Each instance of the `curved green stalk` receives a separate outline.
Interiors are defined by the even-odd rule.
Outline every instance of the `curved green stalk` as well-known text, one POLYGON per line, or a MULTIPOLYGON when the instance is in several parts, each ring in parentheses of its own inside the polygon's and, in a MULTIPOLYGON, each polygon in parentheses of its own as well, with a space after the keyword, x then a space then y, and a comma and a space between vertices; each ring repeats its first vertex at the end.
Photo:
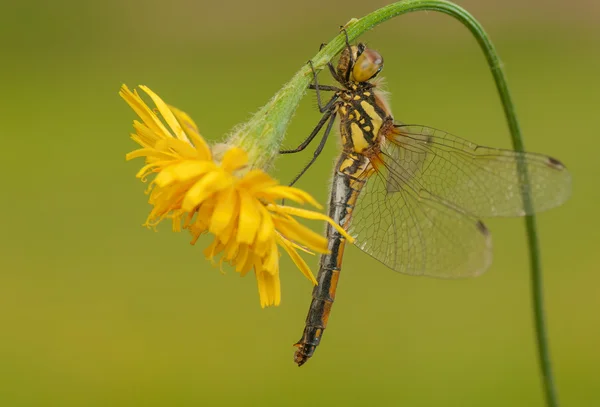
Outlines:
MULTIPOLYGON (((458 20, 473 34, 485 56, 497 87, 511 135, 513 147, 517 151, 524 151, 520 129, 501 63, 493 45, 480 24, 465 10, 450 2, 438 0, 407 0, 392 4, 375 11, 360 19, 353 19, 345 27, 349 40, 352 41, 370 29, 392 18, 406 13, 420 11, 436 11, 452 16, 458 20)), ((291 119, 312 78, 311 68, 306 65, 264 106, 246 123, 236 128, 229 138, 228 143, 240 145, 248 152, 255 166, 268 167, 273 162, 291 119)), ((525 218, 530 256, 530 268, 532 300, 539 360, 547 406, 558 407, 558 402, 553 380, 548 346, 543 304, 542 273, 535 217, 531 215, 525 218)), ((323 69, 345 46, 344 34, 340 33, 311 59, 317 71, 323 69)), ((525 164, 519 161, 518 165, 523 185, 527 185, 528 176, 525 164)), ((528 190, 524 190, 523 196, 526 212, 533 213, 528 190)))

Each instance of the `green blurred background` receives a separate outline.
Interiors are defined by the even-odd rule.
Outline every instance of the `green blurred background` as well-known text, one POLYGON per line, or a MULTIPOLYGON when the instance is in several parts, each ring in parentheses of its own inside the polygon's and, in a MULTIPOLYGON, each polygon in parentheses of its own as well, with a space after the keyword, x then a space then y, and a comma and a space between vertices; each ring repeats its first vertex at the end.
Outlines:
MULTIPOLYGON (((527 254, 522 220, 508 219, 488 221, 495 237, 495 262, 486 275, 473 280, 447 281, 403 276, 390 271, 355 248, 348 248, 337 300, 328 329, 314 359, 299 370, 292 361, 293 343, 300 338, 312 288, 284 257, 282 268, 283 301, 280 307, 261 310, 254 278, 220 273, 204 260, 201 250, 207 240, 190 247, 188 234, 174 234, 164 225, 157 234, 141 227, 149 209, 136 173, 142 162, 124 162, 124 154, 136 147, 128 138, 134 113, 117 95, 121 83, 148 85, 170 103, 190 113, 207 139, 217 140, 266 102, 345 22, 384 5, 384 1, 229 2, 173 1, 5 2, 0 16, 1 62, 0 133, 3 145, 0 253, 0 406, 226 406, 230 405, 293 406, 542 406, 530 309, 527 254)), ((559 394, 565 406, 600 406, 600 275, 598 271, 599 207, 600 7, 593 1, 470 1, 460 2, 486 26, 503 59, 529 150, 553 155, 565 162, 574 176, 573 197, 564 207, 539 215, 550 339, 559 394)), ((464 28, 450 18, 432 12, 402 16, 383 25, 361 38, 382 53, 396 118, 437 127, 482 144, 510 147, 509 137, 494 85, 478 47, 464 28)), ((298 183, 323 202, 327 201, 328 181, 337 146, 332 140, 316 166, 298 183)), ((312 95, 305 98, 292 123, 285 144, 293 147, 308 134, 319 118, 312 95)), ((310 152, 278 160, 274 175, 285 183, 312 156, 310 152)), ((308 259, 316 271, 317 259, 308 259)))

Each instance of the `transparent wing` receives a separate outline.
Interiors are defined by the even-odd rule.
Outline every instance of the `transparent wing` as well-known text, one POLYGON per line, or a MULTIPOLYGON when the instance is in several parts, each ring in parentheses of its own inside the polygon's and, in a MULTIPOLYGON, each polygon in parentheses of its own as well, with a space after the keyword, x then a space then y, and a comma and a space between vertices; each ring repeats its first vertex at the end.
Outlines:
POLYGON ((361 249, 394 270, 405 274, 422 275, 445 278, 455 278, 479 275, 485 271, 491 263, 491 236, 481 221, 448 205, 424 191, 418 193, 409 186, 394 185, 398 182, 397 176, 392 169, 394 165, 384 161, 384 165, 379 165, 377 171, 367 179, 356 202, 348 232, 356 238, 355 244, 361 249))
POLYGON ((370 164, 377 169, 368 177, 356 202, 349 231, 356 239, 357 246, 392 269, 402 273, 447 278, 454 278, 478 275, 485 271, 491 263, 491 236, 478 217, 495 216, 517 216, 526 214, 521 195, 518 162, 522 162, 528 170, 528 184, 531 188, 531 201, 535 212, 559 205, 567 199, 570 191, 570 177, 563 165, 554 159, 541 155, 482 147, 443 132, 421 126, 397 126, 397 132, 382 145, 380 154, 370 164))
POLYGON ((571 192, 571 177, 564 165, 557 160, 541 154, 525 153, 480 146, 442 131, 422 126, 408 125, 398 125, 382 149, 398 180, 392 188, 397 187, 401 188, 409 182, 417 192, 423 190, 458 207, 474 216, 483 217, 522 216, 528 214, 522 199, 522 188, 528 188, 533 212, 540 212, 560 205, 566 201, 571 192), (523 175, 518 169, 521 162, 527 170, 528 180, 523 179, 523 175))

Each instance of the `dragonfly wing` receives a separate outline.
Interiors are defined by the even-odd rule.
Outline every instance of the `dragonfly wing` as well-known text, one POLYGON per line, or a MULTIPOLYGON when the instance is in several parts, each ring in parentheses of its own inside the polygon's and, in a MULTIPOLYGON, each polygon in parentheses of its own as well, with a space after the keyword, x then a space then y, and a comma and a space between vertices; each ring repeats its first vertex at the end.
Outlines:
POLYGON ((368 177, 356 202, 348 232, 356 238, 355 245, 395 271, 413 275, 425 275, 443 278, 458 278, 478 275, 485 271, 491 263, 491 235, 480 220, 453 207, 424 191, 416 191, 407 186, 396 185, 399 180, 395 167, 397 163, 384 160, 377 166, 377 171, 368 177))
POLYGON ((571 189, 571 177, 564 165, 557 160, 544 155, 480 146, 442 131, 424 126, 412 125, 397 125, 393 133, 389 135, 382 148, 382 154, 396 172, 398 180, 390 187, 404 188, 408 184, 419 193, 424 191, 477 217, 500 217, 519 216, 542 211, 561 205, 569 197, 571 189), (523 192, 528 189, 532 211, 528 211, 523 202, 523 192), (520 164, 527 169, 527 179, 519 168, 520 164))
POLYGON ((539 212, 559 205, 567 199, 570 193, 571 176, 560 162, 547 156, 479 146, 444 132, 423 126, 397 125, 382 143, 380 153, 370 158, 371 167, 355 206, 349 231, 356 239, 357 246, 394 270, 408 274, 450 278, 473 276, 484 272, 491 263, 491 237, 479 217, 510 216, 521 216, 528 213, 523 202, 524 187, 528 187, 532 212, 539 212), (528 170, 526 179, 519 170, 520 165, 528 170))

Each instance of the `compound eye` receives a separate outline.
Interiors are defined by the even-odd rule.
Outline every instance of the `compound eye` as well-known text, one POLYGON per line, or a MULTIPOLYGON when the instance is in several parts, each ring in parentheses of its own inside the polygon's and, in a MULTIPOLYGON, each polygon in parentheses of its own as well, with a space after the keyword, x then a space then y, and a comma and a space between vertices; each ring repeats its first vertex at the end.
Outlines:
POLYGON ((353 79, 357 82, 365 82, 377 75, 383 66, 383 58, 378 52, 370 49, 365 49, 358 57, 353 67, 352 72, 353 79))

